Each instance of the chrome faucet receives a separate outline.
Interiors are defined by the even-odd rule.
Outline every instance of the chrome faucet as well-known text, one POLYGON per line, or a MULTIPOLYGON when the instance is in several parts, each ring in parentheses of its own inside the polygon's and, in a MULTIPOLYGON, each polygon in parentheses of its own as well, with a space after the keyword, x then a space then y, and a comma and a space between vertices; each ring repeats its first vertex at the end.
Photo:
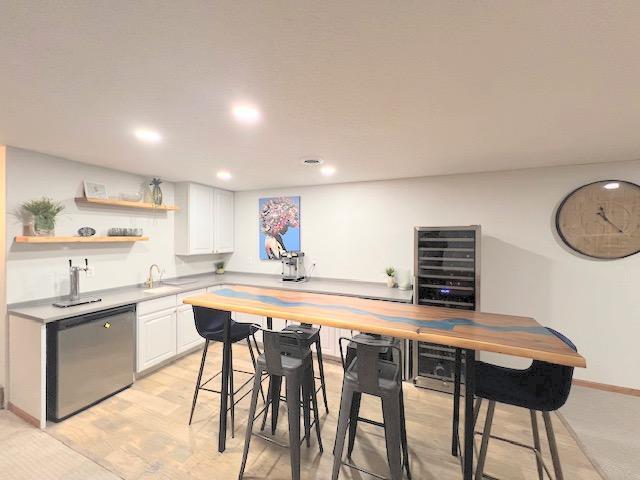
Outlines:
POLYGON ((80 294, 79 289, 79 275, 80 271, 87 271, 89 267, 88 266, 88 259, 85 258, 85 267, 74 266, 69 258, 70 287, 70 292, 69 297, 71 301, 75 301, 79 299, 80 294))
POLYGON ((154 281, 153 276, 153 271, 154 267, 155 267, 159 275, 161 281, 162 276, 162 272, 157 264, 152 264, 149 270, 149 274, 145 284, 147 288, 153 288, 154 281))

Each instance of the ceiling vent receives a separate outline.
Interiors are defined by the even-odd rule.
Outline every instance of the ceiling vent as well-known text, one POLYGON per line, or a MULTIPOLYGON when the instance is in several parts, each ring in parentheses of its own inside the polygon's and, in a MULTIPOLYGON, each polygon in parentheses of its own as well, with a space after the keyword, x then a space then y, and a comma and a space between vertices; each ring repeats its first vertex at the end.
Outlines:
POLYGON ((302 164, 308 166, 318 166, 322 164, 323 160, 319 158, 315 157, 306 157, 302 159, 302 164))

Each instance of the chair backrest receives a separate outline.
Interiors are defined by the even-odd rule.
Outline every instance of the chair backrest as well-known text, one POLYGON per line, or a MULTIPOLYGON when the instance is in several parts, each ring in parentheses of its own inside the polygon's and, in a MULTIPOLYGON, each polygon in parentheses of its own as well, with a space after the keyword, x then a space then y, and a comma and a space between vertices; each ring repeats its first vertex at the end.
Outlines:
MULTIPOLYGON (((537 409, 545 411, 553 411, 558 409, 563 406, 566 402, 570 393, 574 368, 566 366, 540 361, 534 361, 529 370, 532 380, 537 383, 540 393, 539 398, 543 399, 537 409)), ((574 343, 561 333, 548 327, 547 330, 561 340, 574 351, 577 352, 577 348, 574 343)))
POLYGON ((206 334, 221 332, 223 331, 225 322, 230 322, 230 326, 234 323, 231 319, 231 312, 217 310, 204 307, 193 306, 195 325, 196 329, 201 336, 205 337, 206 334))
POLYGON ((355 338, 340 337, 339 342, 340 352, 344 368, 348 369, 350 365, 345 365, 345 361, 343 345, 344 340, 356 345, 356 356, 354 360, 358 377, 358 383, 363 392, 374 394, 378 393, 380 389, 380 364, 385 361, 380 359, 380 355, 392 350, 396 350, 399 356, 401 352, 399 348, 390 341, 379 338, 369 338, 363 337, 359 338, 355 338))
POLYGON ((283 375, 282 360, 282 355, 292 354, 295 349, 299 355, 298 359, 304 356, 300 335, 296 330, 287 330, 279 331, 267 329, 257 326, 262 332, 264 355, 266 362, 268 372, 275 375, 283 375))

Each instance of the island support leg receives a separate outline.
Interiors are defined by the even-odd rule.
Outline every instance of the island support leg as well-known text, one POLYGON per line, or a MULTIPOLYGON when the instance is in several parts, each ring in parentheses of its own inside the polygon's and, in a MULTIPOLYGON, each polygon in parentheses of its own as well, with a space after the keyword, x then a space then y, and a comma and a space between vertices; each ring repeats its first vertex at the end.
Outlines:
POLYGON ((465 407, 463 465, 463 480, 472 480, 473 476, 473 462, 474 430, 475 426, 474 415, 475 379, 475 359, 476 355, 474 350, 465 350, 465 407))
POLYGON ((223 337, 223 353, 222 378, 221 399, 219 417, 219 439, 218 452, 225 452, 226 444, 227 418, 228 401, 230 366, 231 345, 230 336, 230 326, 231 316, 229 312, 224 312, 228 315, 224 322, 223 337))

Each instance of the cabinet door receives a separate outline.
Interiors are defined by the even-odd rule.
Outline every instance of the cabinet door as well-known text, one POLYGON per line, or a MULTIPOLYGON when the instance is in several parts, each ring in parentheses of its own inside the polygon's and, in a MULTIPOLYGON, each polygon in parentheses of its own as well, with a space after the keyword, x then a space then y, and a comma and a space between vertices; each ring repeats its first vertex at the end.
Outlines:
POLYGON ((332 327, 323 326, 320 331, 320 341, 322 349, 323 356, 339 357, 339 350, 337 346, 336 329, 332 327))
POLYGON ((137 319, 137 366, 136 371, 140 372, 176 355, 176 311, 174 307, 173 309, 140 316, 137 319))
POLYGON ((223 253, 232 252, 234 247, 234 199, 233 192, 218 190, 214 190, 213 196, 214 202, 214 253, 223 253))
POLYGON ((178 354, 184 352, 204 343, 204 339, 199 335, 195 327, 194 316, 192 306, 185 305, 177 308, 176 327, 176 349, 178 354))
POLYGON ((195 184, 189 184, 188 212, 188 227, 189 254, 209 254, 213 253, 213 189, 206 186, 195 184))

